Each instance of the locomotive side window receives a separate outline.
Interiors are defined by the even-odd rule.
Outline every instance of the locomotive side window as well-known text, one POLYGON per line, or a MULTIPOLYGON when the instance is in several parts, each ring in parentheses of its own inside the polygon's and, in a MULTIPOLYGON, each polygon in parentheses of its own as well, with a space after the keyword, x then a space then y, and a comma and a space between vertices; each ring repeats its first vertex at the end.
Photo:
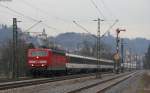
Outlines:
POLYGON ((47 56, 48 54, 48 52, 46 51, 32 51, 31 54, 31 56, 47 56))

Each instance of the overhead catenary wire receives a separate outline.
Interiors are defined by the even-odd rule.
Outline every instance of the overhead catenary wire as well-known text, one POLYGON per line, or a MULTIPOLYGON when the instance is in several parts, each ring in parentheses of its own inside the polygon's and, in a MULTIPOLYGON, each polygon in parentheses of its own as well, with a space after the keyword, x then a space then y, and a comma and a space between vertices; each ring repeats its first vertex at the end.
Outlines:
MULTIPOLYGON (((61 18, 57 16, 53 16, 49 14, 50 13, 46 11, 30 3, 25 0, 21 0, 22 3, 33 9, 37 10, 42 14, 46 15, 47 17, 51 17, 57 20, 61 21, 65 23, 69 24, 71 23, 68 23, 73 21, 69 21, 65 19, 61 18)), ((48 28, 58 31, 60 30, 56 28, 46 24, 47 23, 41 23, 44 25, 48 28)), ((48 19, 47 18, 47 20, 48 20, 48 19)))
POLYGON ((46 11, 32 4, 31 4, 25 0, 21 0, 22 3, 30 7, 31 8, 32 8, 36 10, 37 10, 43 14, 44 14, 49 17, 56 18, 54 19, 60 20, 66 23, 68 23, 68 20, 61 18, 57 16, 53 16, 48 14, 50 13, 46 11))
POLYGON ((38 22, 40 20, 37 20, 29 16, 24 15, 24 14, 17 11, 11 8, 0 3, 0 6, 9 10, 15 13, 27 18, 27 19, 31 19, 30 20, 38 22))
POLYGON ((41 23, 44 25, 48 28, 55 30, 59 31, 58 30, 58 29, 49 25, 45 24, 47 23, 41 23))
POLYGON ((94 6, 100 15, 101 17, 102 15, 103 19, 105 19, 106 21, 106 19, 104 15, 100 9, 98 7, 94 1, 95 0, 90 0, 91 2, 94 6))
MULTIPOLYGON (((57 16, 53 16, 48 14, 50 13, 46 11, 32 4, 31 4, 25 0, 21 0, 21 2, 29 7, 31 7, 33 9, 37 10, 41 13, 46 15, 46 16, 54 18, 63 22, 69 24, 68 22, 72 22, 67 20, 66 20, 57 16)), ((48 28, 58 31, 60 30, 56 28, 46 24, 47 23, 41 23, 44 25, 48 28)))
POLYGON ((40 19, 40 21, 32 25, 32 26, 25 30, 25 32, 29 31, 31 29, 36 26, 43 21, 41 21, 40 19))
MULTIPOLYGON (((106 23, 109 25, 108 30, 106 30, 106 31, 102 36, 102 37, 106 35, 110 30, 111 29, 112 29, 115 24, 116 26, 116 23, 120 21, 118 19, 115 15, 114 18, 115 20, 112 21, 116 21, 112 24, 108 23, 110 22, 106 23)), ((110 9, 108 8, 103 0, 100 0, 105 7, 106 7, 110 14, 112 14, 112 12, 108 10, 110 9)), ((95 6, 98 12, 100 13, 99 9, 100 10, 99 8, 93 0, 90 1, 93 1, 93 6, 95 3, 95 6)), ((104 18, 104 21, 109 21, 111 20, 107 20, 105 16, 103 14, 104 18)), ((101 13, 102 13, 102 12, 101 11, 101 13)))
MULTIPOLYGON (((86 28, 79 24, 75 21, 72 22, 82 29, 88 33, 95 38, 97 38, 97 36, 91 33, 90 32, 90 31, 86 29, 86 28)), ((115 21, 106 31, 100 38, 103 38, 109 31, 110 33, 110 29, 112 29, 114 25, 115 27, 116 23, 120 20, 115 20, 115 21)))
POLYGON ((110 29, 111 29, 115 26, 118 21, 119 23, 119 20, 115 20, 115 21, 106 31, 102 36, 103 38, 109 31, 110 33, 110 29))
MULTIPOLYGON (((57 16, 55 16, 49 15, 49 12, 47 12, 44 10, 32 4, 31 4, 25 0, 21 0, 21 2, 29 7, 31 7, 33 9, 37 10, 41 13, 46 15, 47 16, 48 14, 48 17, 51 17, 56 19, 57 20, 61 21, 65 23, 70 24, 70 21, 72 24, 72 20, 68 20, 61 18, 57 16)), ((46 27, 56 30, 56 28, 49 26, 46 27)), ((82 29, 86 30, 85 28, 82 29)), ((87 31, 88 31, 89 30, 87 30, 87 31)))
MULTIPOLYGON (((114 14, 108 6, 106 2, 107 1, 101 0, 99 0, 105 7, 109 13, 115 20, 119 20, 118 16, 114 14)), ((122 22, 119 21, 119 25, 122 25, 122 22)))
POLYGON ((97 36, 91 33, 90 34, 90 30, 89 32, 86 28, 79 24, 75 21, 72 22, 77 25, 77 26, 85 31, 91 35, 92 37, 97 38, 97 36))
POLYGON ((99 0, 103 5, 111 17, 112 15, 112 18, 117 19, 119 18, 115 17, 117 16, 113 14, 111 10, 105 2, 104 0, 99 0))
MULTIPOLYGON (((108 21, 101 10, 95 2, 94 0, 91 0, 91 2, 94 6, 98 12, 103 18, 99 18, 102 19, 105 21, 108 21)), ((106 23, 110 26, 112 25, 110 23, 106 23)))
POLYGON ((25 15, 24 14, 13 9, 9 7, 2 4, 0 4, 0 6, 9 10, 19 15, 21 15, 21 16, 33 21, 39 22, 49 28, 54 30, 58 30, 56 28, 48 25, 41 20, 38 20, 32 17, 25 15))
MULTIPOLYGON (((48 13, 42 9, 38 7, 36 7, 36 6, 31 4, 25 0, 22 0, 22 3, 26 4, 28 6, 41 12, 44 14, 48 15, 52 17, 52 16, 48 14, 50 13, 48 13)), ((100 15, 104 16, 102 17, 105 18, 105 17, 102 12, 93 0, 91 0, 92 3, 98 11, 100 15)), ((60 20, 66 23, 66 20, 63 19, 59 17, 55 16, 55 20, 56 19, 60 20)), ((55 30, 57 29, 49 26, 48 26, 47 27, 55 30)), ((110 26, 112 25, 110 24, 109 24, 110 26)), ((85 27, 84 30, 86 30, 85 27)), ((67 20, 67 22, 68 22, 68 21, 67 20)))
POLYGON ((73 20, 73 23, 77 25, 77 26, 81 28, 88 33, 91 34, 90 31, 89 31, 85 28, 77 23, 77 22, 73 20))

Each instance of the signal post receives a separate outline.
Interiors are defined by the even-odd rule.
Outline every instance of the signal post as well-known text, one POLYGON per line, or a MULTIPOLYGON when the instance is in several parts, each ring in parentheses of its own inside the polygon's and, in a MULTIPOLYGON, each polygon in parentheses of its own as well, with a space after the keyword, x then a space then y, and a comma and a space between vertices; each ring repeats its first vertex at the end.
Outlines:
POLYGON ((121 68, 121 64, 120 61, 121 57, 120 59, 119 46, 119 41, 120 43, 119 34, 121 31, 127 31, 125 29, 121 29, 117 28, 116 31, 117 35, 116 40, 116 53, 114 53, 114 59, 115 63, 114 68, 115 73, 119 73, 121 68))

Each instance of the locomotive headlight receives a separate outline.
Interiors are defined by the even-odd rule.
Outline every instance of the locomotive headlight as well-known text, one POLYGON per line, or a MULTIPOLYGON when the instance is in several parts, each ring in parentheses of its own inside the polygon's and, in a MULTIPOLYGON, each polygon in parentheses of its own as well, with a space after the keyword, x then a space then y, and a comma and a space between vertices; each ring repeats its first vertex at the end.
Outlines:
POLYGON ((33 66, 34 66, 34 64, 30 65, 33 66))
POLYGON ((40 65, 43 66, 44 66, 44 64, 40 65))

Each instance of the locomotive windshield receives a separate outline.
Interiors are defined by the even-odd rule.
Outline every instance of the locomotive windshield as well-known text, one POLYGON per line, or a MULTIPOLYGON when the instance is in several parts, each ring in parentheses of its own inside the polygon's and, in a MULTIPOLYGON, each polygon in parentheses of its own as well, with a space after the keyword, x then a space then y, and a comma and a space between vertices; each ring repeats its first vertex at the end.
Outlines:
POLYGON ((47 56, 48 54, 48 52, 46 51, 32 51, 31 54, 31 56, 47 56))

